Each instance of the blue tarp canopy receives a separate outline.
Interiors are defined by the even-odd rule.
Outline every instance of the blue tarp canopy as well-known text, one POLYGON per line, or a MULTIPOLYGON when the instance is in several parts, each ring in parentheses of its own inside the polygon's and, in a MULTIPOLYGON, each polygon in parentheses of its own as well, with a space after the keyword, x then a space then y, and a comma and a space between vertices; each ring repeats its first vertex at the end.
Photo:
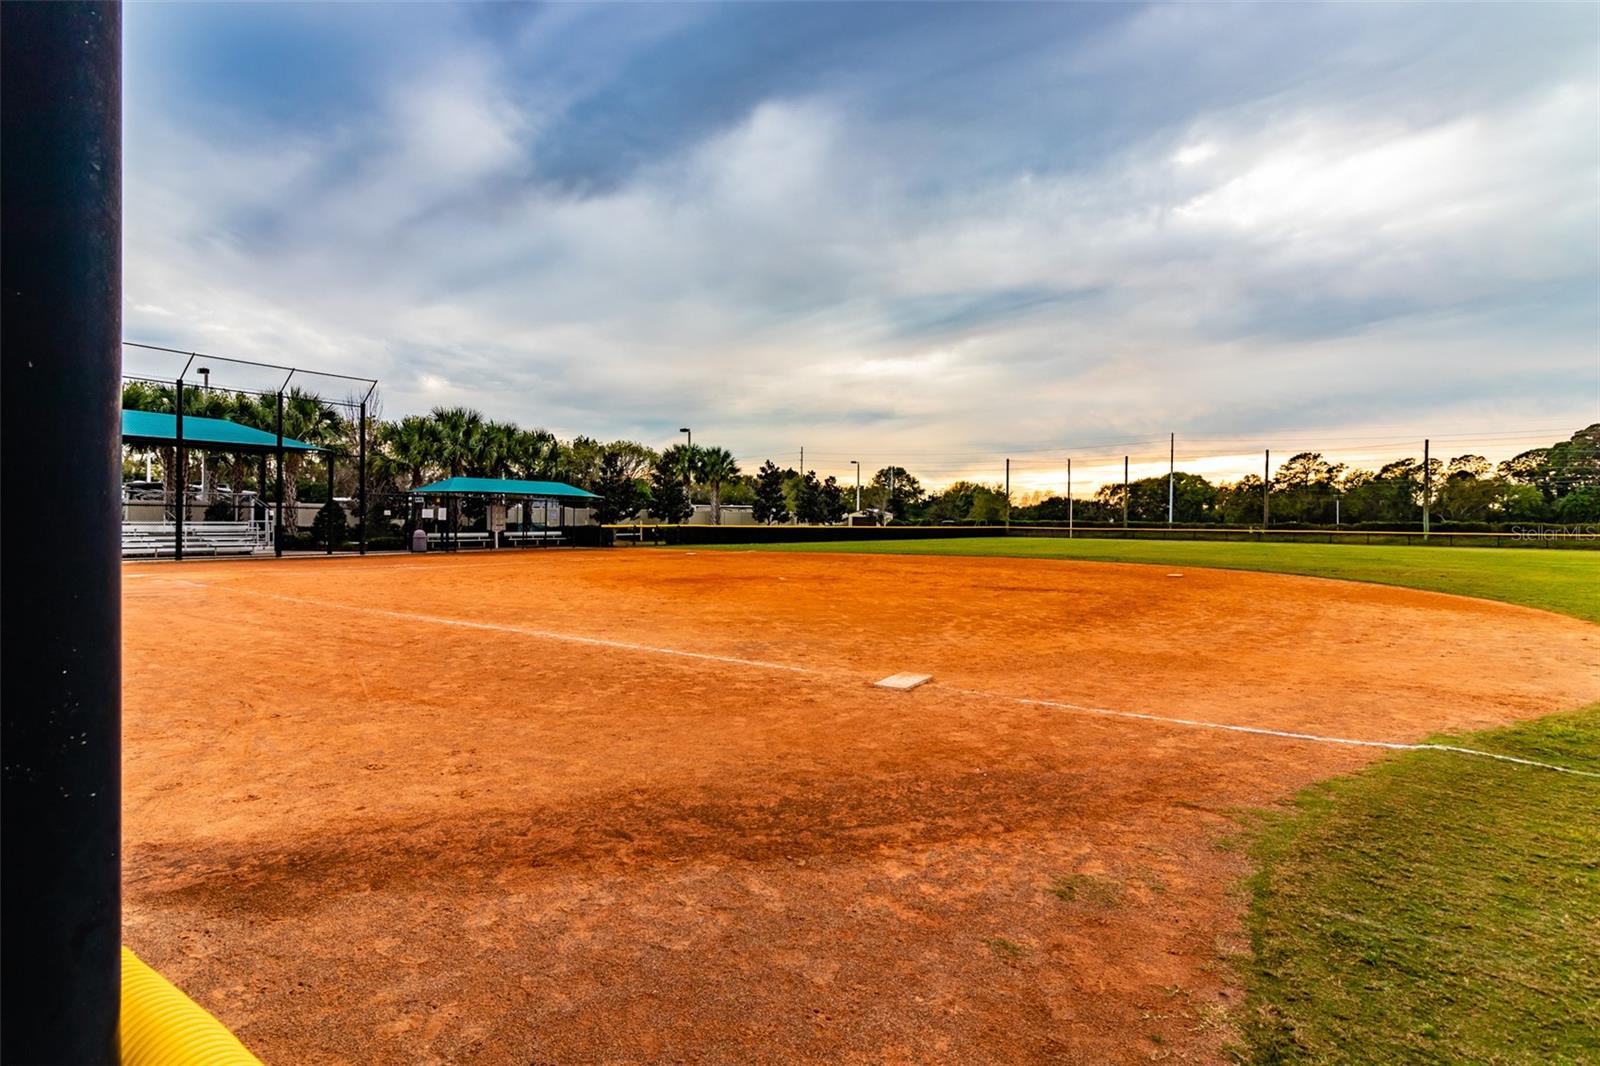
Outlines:
MULTIPOLYGON (((183 420, 183 444, 187 447, 242 452, 273 452, 278 448, 276 434, 226 420, 186 415, 183 420)), ((177 420, 175 414, 123 409, 122 414, 122 443, 149 446, 174 446, 178 445, 177 420)), ((326 449, 285 436, 282 447, 289 451, 322 451, 326 449)))
POLYGON ((433 496, 489 495, 558 498, 584 500, 600 498, 594 494, 580 488, 562 482, 471 477, 451 477, 411 490, 411 494, 433 496))

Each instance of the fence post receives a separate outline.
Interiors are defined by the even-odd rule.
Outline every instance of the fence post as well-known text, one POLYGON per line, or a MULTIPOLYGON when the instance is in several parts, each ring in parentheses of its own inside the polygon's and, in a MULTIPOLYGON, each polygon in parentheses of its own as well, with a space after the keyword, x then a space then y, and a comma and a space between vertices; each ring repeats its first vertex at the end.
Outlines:
MULTIPOLYGON (((334 504, 335 480, 335 468, 334 455, 330 448, 325 454, 327 466, 327 492, 329 505, 334 504)), ((333 535, 331 529, 326 532, 326 554, 331 555, 333 551, 333 535)), ((330 517, 333 512, 330 505, 330 517)))
POLYGON ((181 561, 183 556, 187 503, 187 450, 184 446, 184 395, 185 391, 183 377, 176 379, 175 410, 175 448, 176 464, 175 485, 177 497, 177 508, 175 514, 175 530, 174 559, 181 561))
POLYGON ((274 538, 275 555, 281 558, 283 551, 284 524, 283 520, 284 474, 283 424, 284 408, 284 397, 281 389, 276 395, 276 415, 275 419, 276 435, 276 465, 274 538))
POLYGON ((359 554, 365 555, 367 551, 367 513, 368 509, 367 488, 367 461, 366 448, 367 426, 367 404, 362 400, 359 411, 358 450, 358 544, 359 554))

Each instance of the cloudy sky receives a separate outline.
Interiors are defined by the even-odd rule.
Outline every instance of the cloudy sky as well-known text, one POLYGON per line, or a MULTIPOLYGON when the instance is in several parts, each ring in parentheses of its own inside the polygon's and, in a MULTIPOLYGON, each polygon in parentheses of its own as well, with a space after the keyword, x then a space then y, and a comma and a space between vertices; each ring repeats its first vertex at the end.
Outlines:
MULTIPOLYGON (((378 376, 388 417, 453 402, 561 433, 670 443, 681 425, 755 463, 769 455, 832 472, 897 462, 935 482, 970 473, 993 479, 1009 454, 1023 486, 1053 482, 1067 454, 1084 470, 1127 452, 1164 469, 1168 431, 1189 470, 1229 471, 1262 448, 1396 454, 1427 433, 1447 452, 1504 452, 1565 436, 1600 413, 1600 8, 1585 4, 1250 6, 807 4, 475 6, 138 5, 125 8, 125 334, 132 340, 378 376)), ((130 353, 129 371, 171 369, 130 353)))

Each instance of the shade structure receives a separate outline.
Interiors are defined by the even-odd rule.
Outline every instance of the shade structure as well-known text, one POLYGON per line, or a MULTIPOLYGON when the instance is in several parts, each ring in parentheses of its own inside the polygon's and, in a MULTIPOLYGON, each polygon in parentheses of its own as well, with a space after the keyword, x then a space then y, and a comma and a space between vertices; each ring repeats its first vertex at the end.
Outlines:
POLYGON ((598 495, 566 483, 550 481, 470 477, 451 477, 411 490, 412 495, 443 496, 464 496, 469 495, 542 497, 581 500, 598 499, 598 495))
MULTIPOLYGON (((149 446, 174 446, 180 443, 190 448, 242 452, 275 452, 279 446, 275 433, 221 419, 184 415, 182 442, 177 435, 177 419, 174 414, 124 409, 122 413, 122 443, 149 446)), ((292 438, 284 437, 281 446, 287 451, 317 452, 326 449, 292 438)))

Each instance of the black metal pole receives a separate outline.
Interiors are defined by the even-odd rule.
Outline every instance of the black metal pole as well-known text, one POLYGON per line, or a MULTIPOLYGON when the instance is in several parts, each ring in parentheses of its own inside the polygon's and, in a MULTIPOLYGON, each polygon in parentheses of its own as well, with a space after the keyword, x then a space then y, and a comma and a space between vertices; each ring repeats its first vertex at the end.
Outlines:
POLYGON ((276 416, 275 421, 276 443, 275 453, 276 461, 275 502, 275 534, 274 539, 275 555, 281 558, 283 554, 284 523, 283 518, 284 483, 284 460, 283 435, 284 397, 281 390, 276 395, 276 416))
POLYGON ((366 448, 367 426, 367 407, 364 400, 360 405, 359 418, 358 465, 358 535, 359 553, 365 556, 367 549, 367 463, 366 448))
MULTIPOLYGON (((327 487, 328 503, 332 504, 334 500, 335 484, 335 463, 334 454, 331 450, 324 453, 327 467, 327 487)), ((326 554, 331 555, 333 551, 334 538, 332 529, 325 530, 326 540, 326 554)), ((333 513, 330 508, 329 514, 333 513)))
POLYGON ((1270 523, 1270 449, 1265 449, 1264 454, 1263 497, 1263 530, 1267 529, 1270 523))
POLYGON ((1422 529, 1424 541, 1428 539, 1430 530, 1431 481, 1430 466, 1430 440, 1425 439, 1424 444, 1423 479, 1422 518, 1422 529))
POLYGON ((120 588, 121 26, 119 5, 94 3, 0 4, 0 135, 6 151, 0 176, 0 287, 3 291, 0 445, 14 531, 28 524, 23 512, 49 516, 50 532, 7 535, 3 554, 0 695, 4 755, 0 805, 0 862, 6 877, 0 900, 0 1059, 7 1063, 96 1064, 116 1062, 120 974, 120 588))
POLYGON ((184 382, 181 377, 176 381, 175 406, 176 469, 175 480, 177 503, 175 514, 175 559, 181 561, 183 557, 184 539, 187 504, 187 451, 184 445, 184 382))

